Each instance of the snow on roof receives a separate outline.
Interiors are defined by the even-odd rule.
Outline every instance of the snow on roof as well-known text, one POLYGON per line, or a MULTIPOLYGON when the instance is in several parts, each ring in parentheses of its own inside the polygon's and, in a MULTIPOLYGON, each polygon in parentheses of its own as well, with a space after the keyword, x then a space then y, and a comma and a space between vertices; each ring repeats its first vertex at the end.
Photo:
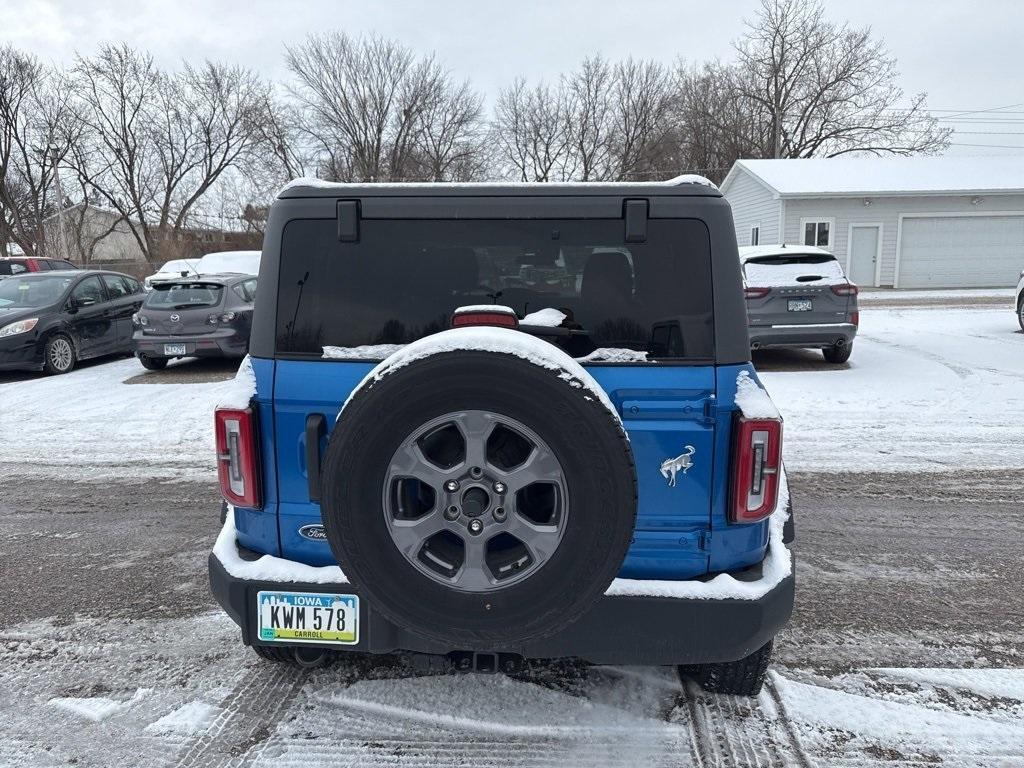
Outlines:
POLYGON ((823 195, 843 196, 960 193, 1024 192, 1024 154, 996 157, 926 156, 904 157, 845 157, 831 158, 738 160, 723 185, 725 189, 738 169, 745 169, 782 196, 823 195))
POLYGON ((312 177, 299 177, 285 184, 278 192, 278 197, 293 188, 334 189, 343 189, 355 186, 382 189, 405 189, 412 190, 430 188, 472 190, 477 189, 524 187, 535 187, 541 189, 564 187, 674 187, 686 184, 698 184, 717 190, 717 186, 704 176, 693 174, 684 174, 670 179, 661 181, 567 182, 443 182, 368 182, 350 183, 334 182, 312 177))
POLYGON ((739 246, 739 253, 740 261, 744 263, 753 258, 773 256, 800 254, 812 254, 826 256, 832 258, 834 254, 823 248, 793 244, 776 244, 772 245, 739 246))

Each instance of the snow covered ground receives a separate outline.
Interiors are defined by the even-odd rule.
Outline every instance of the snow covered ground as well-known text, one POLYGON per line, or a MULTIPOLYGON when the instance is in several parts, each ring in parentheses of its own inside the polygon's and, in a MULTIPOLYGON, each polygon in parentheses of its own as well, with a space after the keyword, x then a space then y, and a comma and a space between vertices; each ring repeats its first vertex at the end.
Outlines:
MULTIPOLYGON (((789 469, 799 472, 830 471, 881 472, 1024 467, 1024 442, 1018 438, 1024 414, 1024 334, 1020 333, 1012 313, 1001 307, 926 307, 874 307, 863 310, 860 330, 849 366, 828 366, 815 351, 771 351, 759 353, 755 361, 772 396, 786 420, 785 458, 789 469)), ((123 383, 144 372, 135 359, 87 365, 66 376, 53 378, 0 375, 0 433, 6 436, 0 463, 18 472, 58 470, 73 477, 138 476, 213 478, 212 408, 230 389, 230 383, 123 383)), ((147 382, 167 382, 170 378, 159 372, 144 375, 147 382)))
POLYGON ((541 666, 517 676, 416 675, 396 661, 370 666, 358 658, 325 670, 301 671, 261 662, 240 646, 234 626, 219 614, 173 620, 120 622, 82 618, 64 626, 41 620, 0 632, 0 688, 17 694, 0 697, 0 766, 114 765, 179 766, 573 766, 916 766, 936 764, 958 767, 1024 766, 1024 669, 863 669, 828 676, 801 670, 774 672, 756 700, 709 696, 665 668, 585 668, 569 664, 541 666))
POLYGON ((788 469, 800 472, 833 471, 951 471, 961 469, 1024 468, 1024 442, 1019 437, 1024 418, 1024 338, 1011 311, 1000 308, 905 307, 865 309, 849 366, 831 366, 821 361, 820 353, 779 351, 759 354, 754 364, 769 369, 761 377, 785 419, 784 453, 788 469))

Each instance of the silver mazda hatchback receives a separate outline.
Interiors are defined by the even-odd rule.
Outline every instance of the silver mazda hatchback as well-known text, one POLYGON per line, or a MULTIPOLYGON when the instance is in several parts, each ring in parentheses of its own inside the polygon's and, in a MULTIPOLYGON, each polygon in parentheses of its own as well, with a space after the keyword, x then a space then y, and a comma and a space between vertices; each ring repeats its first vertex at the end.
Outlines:
POLYGON ((849 281, 835 256, 822 248, 796 245, 740 247, 751 349, 788 347, 821 349, 826 361, 835 364, 845 363, 850 357, 859 322, 858 287, 849 281))
POLYGON ((257 278, 251 275, 227 274, 192 277, 155 281, 142 307, 133 317, 134 327, 133 342, 135 354, 146 369, 157 370, 164 368, 171 359, 183 357, 243 357, 247 353, 257 278))

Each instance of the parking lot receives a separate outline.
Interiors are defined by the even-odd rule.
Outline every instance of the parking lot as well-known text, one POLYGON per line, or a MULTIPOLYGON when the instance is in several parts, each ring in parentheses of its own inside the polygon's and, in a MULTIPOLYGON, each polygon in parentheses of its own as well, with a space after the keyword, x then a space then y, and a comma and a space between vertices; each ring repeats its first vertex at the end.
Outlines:
POLYGON ((0 433, 11 436, 0 459, 5 492, 0 503, 1 570, 17 588, 6 596, 0 622, 0 713, 10 735, 0 746, 0 765, 679 765, 1024 765, 1024 600, 1018 580, 1024 446, 1018 435, 1024 418, 1024 340, 1005 296, 967 293, 916 296, 897 293, 866 297, 851 363, 832 367, 813 351, 758 352, 754 361, 786 421, 785 456, 796 508, 798 591, 795 619, 777 641, 776 664, 757 701, 707 695, 663 668, 586 668, 568 661, 539 665, 517 676, 416 675, 398 659, 352 661, 308 672, 269 666, 241 647, 232 621, 216 610, 205 583, 206 556, 219 527, 210 413, 233 370, 229 364, 185 362, 161 372, 144 372, 135 359, 98 360, 61 377, 0 374, 0 433))

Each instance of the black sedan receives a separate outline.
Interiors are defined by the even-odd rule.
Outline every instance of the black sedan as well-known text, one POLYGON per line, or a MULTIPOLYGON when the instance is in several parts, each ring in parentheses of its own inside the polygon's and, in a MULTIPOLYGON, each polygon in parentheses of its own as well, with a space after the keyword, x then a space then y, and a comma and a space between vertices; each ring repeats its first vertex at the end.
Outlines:
POLYGON ((79 360, 132 351, 132 317, 141 305, 145 297, 142 285, 130 276, 114 272, 90 270, 63 270, 19 274, 0 280, 0 370, 42 370, 51 375, 70 372, 79 360))
POLYGON ((145 369, 156 370, 164 368, 171 359, 185 357, 243 357, 247 353, 257 278, 251 275, 237 274, 223 274, 152 281, 152 288, 142 308, 135 316, 134 351, 145 369))

